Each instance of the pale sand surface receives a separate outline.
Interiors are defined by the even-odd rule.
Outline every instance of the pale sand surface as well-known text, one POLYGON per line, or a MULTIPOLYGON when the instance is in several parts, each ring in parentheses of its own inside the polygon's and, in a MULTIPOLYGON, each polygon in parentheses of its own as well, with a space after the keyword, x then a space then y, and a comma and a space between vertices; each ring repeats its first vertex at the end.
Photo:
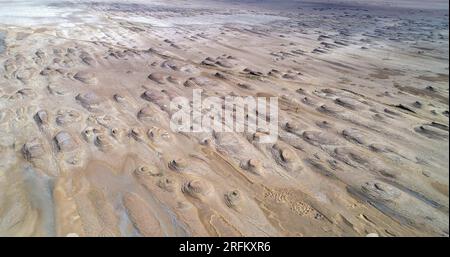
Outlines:
POLYGON ((0 236, 346 236, 364 236, 373 233, 383 236, 448 236, 449 223, 448 6, 447 1, 260 1, 96 1, 1 1, 0 6, 0 236), (177 96, 192 97, 192 89, 203 89, 204 96, 279 96, 279 138, 276 144, 258 144, 259 133, 178 133, 170 129, 169 101, 177 96))

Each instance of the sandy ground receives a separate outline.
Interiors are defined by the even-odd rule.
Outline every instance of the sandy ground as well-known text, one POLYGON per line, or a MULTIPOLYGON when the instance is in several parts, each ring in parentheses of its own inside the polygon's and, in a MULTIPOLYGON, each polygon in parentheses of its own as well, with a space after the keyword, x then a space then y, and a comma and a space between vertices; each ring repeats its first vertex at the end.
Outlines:
POLYGON ((400 1, 311 1, 307 3, 296 1, 168 1, 97 1, 0 1, 0 236, 367 236, 449 236, 449 165, 448 2, 400 1), (202 89, 205 96, 275 96, 279 98, 279 137, 275 144, 258 144, 259 133, 182 133, 171 130, 169 123, 171 112, 167 107, 171 99, 178 96, 192 97, 192 89, 202 89))

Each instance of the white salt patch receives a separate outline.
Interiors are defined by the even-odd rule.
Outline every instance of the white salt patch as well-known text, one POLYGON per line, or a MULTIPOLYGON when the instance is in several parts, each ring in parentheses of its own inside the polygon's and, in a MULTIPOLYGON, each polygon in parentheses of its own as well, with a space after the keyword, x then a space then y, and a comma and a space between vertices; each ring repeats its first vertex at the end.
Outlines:
POLYGON ((6 1, 0 0, 0 24, 19 26, 27 26, 51 24, 59 23, 63 23, 67 21, 67 17, 79 10, 68 8, 60 8, 49 6, 47 5, 49 1, 28 1, 30 0, 22 1, 18 0, 14 1, 6 1))
POLYGON ((117 19, 124 20, 132 22, 136 22, 149 24, 158 27, 172 27, 178 25, 215 25, 236 23, 237 24, 254 25, 268 23, 273 21, 282 20, 287 20, 288 18, 278 16, 268 15, 244 14, 234 14, 230 15, 205 15, 186 17, 174 17, 166 18, 144 17, 138 16, 122 18, 123 17, 114 17, 117 19))

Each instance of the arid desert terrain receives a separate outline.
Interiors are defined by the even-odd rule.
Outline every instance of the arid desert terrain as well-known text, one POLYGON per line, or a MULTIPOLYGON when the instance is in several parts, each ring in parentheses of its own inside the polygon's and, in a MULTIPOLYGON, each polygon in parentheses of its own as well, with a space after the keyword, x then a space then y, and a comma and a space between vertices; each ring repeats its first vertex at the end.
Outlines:
POLYGON ((301 1, 286 0, 240 1, 161 1, 8 1, 0 0, 0 236, 444 236, 449 237, 449 36, 448 1, 385 0, 301 1), (191 99, 194 89, 202 89, 202 96, 278 97, 278 137, 275 143, 258 142, 264 132, 182 132, 171 129, 171 99, 182 96, 191 99))

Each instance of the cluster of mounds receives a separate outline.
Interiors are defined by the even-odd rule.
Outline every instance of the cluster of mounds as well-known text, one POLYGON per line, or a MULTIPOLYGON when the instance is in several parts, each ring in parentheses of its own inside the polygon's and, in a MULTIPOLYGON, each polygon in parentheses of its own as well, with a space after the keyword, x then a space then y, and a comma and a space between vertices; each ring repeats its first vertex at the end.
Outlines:
MULTIPOLYGON (((51 25, 4 27, 0 32, 0 235, 61 236, 428 236, 448 236, 449 213, 448 164, 449 126, 448 113, 448 18, 440 12, 341 5, 304 4, 290 1, 274 5, 269 10, 247 3, 238 6, 220 3, 220 10, 201 7, 180 8, 171 6, 118 3, 92 3, 86 12, 99 18, 98 23, 82 22, 73 28, 51 25), (178 97, 185 97, 189 106, 194 108, 193 89, 202 89, 202 98, 211 97, 225 110, 223 100, 230 96, 250 96, 268 100, 274 97, 278 100, 278 117, 274 122, 277 132, 263 129, 224 132, 217 129, 189 132, 171 126, 171 101, 178 97), (220 25, 187 21, 201 17, 217 17, 230 16, 230 21, 220 25), (260 142, 271 132, 275 132, 276 142, 260 142), (147 24, 148 18, 159 20, 161 27, 147 24), (186 24, 168 23, 178 17, 186 24)), ((271 115, 249 105, 244 116, 247 120, 266 119, 271 115)), ((212 120, 209 106, 199 111, 205 116, 193 118, 194 125, 212 120)), ((67 2, 53 7, 72 7, 67 2)))

